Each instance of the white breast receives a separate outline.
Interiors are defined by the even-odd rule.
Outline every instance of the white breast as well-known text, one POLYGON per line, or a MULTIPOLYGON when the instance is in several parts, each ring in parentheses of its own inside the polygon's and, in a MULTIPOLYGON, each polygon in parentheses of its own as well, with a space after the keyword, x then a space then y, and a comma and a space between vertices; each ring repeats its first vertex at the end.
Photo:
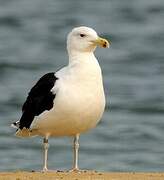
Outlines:
POLYGON ((96 126, 102 115, 104 110, 105 104, 105 100, 102 79, 101 70, 98 63, 96 59, 93 58, 92 61, 88 61, 84 62, 77 61, 71 64, 67 67, 57 73, 56 75, 59 79, 54 89, 56 96, 54 100, 54 107, 50 111, 46 111, 39 116, 35 118, 35 119, 32 125, 32 128, 37 130, 39 134, 43 135, 60 136, 65 136, 79 134, 88 130, 96 126))

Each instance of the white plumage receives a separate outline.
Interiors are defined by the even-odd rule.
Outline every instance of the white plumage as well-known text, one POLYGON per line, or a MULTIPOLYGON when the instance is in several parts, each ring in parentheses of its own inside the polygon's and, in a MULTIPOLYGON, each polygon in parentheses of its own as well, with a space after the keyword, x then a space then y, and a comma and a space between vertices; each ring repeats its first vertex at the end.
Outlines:
MULTIPOLYGON (((54 74, 57 79, 51 91, 55 96, 53 102, 53 106, 50 110, 46 110, 37 116, 35 116, 31 124, 29 129, 25 128, 18 130, 16 134, 19 136, 27 136, 40 135, 44 137, 48 142, 48 136, 75 136, 75 155, 74 170, 78 170, 77 159, 78 148, 76 146, 78 143, 78 138, 80 134, 87 131, 92 128, 94 128, 101 118, 104 111, 105 105, 105 100, 103 84, 102 75, 101 69, 97 60, 93 53, 97 45, 104 47, 109 47, 108 41, 99 37, 96 32, 92 29, 87 27, 79 27, 73 29, 68 36, 67 41, 67 47, 69 59, 68 65, 54 74)), ((45 161, 44 170, 47 170, 47 165, 45 161)))
POLYGON ((91 128, 95 127, 97 123, 100 119, 104 110, 105 104, 105 100, 103 87, 101 74, 101 70, 97 61, 93 54, 88 54, 81 59, 80 60, 81 56, 77 57, 76 58, 75 62, 70 62, 70 65, 56 73, 56 77, 60 78, 56 83, 52 90, 56 95, 54 102, 54 107, 50 111, 46 111, 41 114, 35 118, 31 126, 31 129, 34 130, 36 129, 36 133, 45 136, 63 136, 74 135, 79 134, 88 130, 91 128))

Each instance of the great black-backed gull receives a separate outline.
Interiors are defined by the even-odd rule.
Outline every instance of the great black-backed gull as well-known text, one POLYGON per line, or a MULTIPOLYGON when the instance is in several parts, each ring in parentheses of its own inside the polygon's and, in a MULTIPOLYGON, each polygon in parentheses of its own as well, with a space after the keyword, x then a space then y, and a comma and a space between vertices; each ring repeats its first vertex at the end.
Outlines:
POLYGON ((105 105, 105 100, 101 69, 97 60, 93 53, 97 46, 105 48, 109 47, 109 43, 106 39, 100 38, 92 28, 82 26, 73 29, 69 34, 67 38, 67 49, 69 57, 69 61, 68 66, 65 67, 56 72, 47 73, 42 77, 39 80, 29 93, 27 98, 22 108, 22 115, 19 121, 12 124, 12 126, 17 128, 16 135, 20 137, 29 137, 37 135, 44 137, 43 143, 44 145, 44 162, 43 171, 48 171, 47 165, 48 149, 49 146, 48 141, 49 136, 70 136, 74 137, 74 144, 73 148, 74 152, 73 171, 79 171, 78 162, 79 135, 95 127, 100 120, 104 111, 105 105))

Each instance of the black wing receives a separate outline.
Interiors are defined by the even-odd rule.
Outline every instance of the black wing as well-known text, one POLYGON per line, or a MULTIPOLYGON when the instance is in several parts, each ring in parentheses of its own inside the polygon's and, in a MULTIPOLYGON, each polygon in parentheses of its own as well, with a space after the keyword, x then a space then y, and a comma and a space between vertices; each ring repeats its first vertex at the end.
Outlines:
POLYGON ((51 92, 51 90, 55 84, 56 80, 58 79, 55 75, 55 73, 48 73, 39 79, 39 80, 29 93, 27 98, 22 108, 22 116, 20 120, 19 127, 21 129, 26 128, 30 128, 30 126, 35 116, 37 116, 46 110, 50 110, 53 106, 53 101, 56 95, 51 92))

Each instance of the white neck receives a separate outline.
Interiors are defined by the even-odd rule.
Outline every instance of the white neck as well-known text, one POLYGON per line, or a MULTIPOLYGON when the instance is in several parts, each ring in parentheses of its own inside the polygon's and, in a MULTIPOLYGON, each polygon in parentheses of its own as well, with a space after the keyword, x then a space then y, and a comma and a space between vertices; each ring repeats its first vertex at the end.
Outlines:
POLYGON ((69 62, 68 66, 69 74, 75 74, 75 79, 77 80, 78 78, 80 83, 81 82, 83 81, 91 83, 92 82, 98 82, 102 83, 101 70, 101 69, 97 60, 95 56, 94 55, 93 51, 89 52, 69 51, 68 52, 69 58, 69 62))
POLYGON ((72 51, 70 52, 71 51, 68 52, 69 58, 69 64, 70 64, 83 61, 87 61, 88 59, 93 60, 95 60, 96 59, 93 52, 84 52, 72 51))

